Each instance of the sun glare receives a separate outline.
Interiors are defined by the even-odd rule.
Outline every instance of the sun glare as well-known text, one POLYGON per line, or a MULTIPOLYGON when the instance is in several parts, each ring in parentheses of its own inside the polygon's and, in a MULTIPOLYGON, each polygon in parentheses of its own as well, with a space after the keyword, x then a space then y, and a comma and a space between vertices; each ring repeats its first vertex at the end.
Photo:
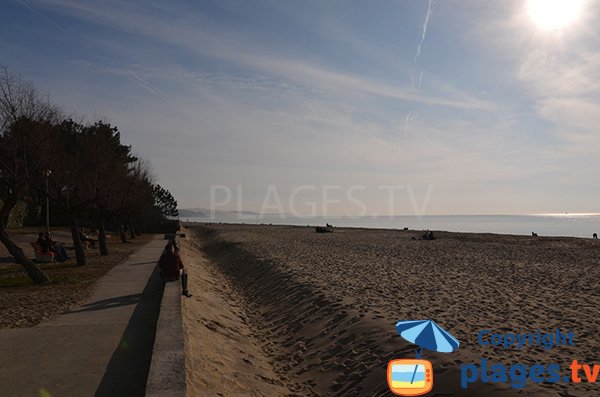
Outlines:
POLYGON ((581 14, 583 0, 527 0, 527 10, 530 17, 541 29, 548 30, 558 30, 567 27, 576 21, 581 14))

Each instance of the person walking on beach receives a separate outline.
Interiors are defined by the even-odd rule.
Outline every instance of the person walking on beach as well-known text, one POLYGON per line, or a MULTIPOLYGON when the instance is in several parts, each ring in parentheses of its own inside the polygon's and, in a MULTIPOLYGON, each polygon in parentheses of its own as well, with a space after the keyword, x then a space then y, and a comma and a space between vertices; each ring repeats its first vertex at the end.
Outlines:
POLYGON ((188 297, 192 296, 189 292, 187 286, 188 280, 188 276, 184 269, 183 264, 176 249, 176 244, 169 242, 159 260, 159 267, 161 276, 165 282, 171 281, 175 281, 181 278, 182 291, 182 295, 188 297))

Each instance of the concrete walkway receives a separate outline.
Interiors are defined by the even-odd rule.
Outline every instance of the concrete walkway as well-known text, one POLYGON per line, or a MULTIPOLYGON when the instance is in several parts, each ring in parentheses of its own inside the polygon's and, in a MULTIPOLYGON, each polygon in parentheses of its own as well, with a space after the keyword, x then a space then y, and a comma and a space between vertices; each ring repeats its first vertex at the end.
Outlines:
POLYGON ((78 308, 32 328, 0 329, 0 394, 7 396, 47 397, 78 396, 143 396, 152 355, 156 323, 159 312, 162 293, 162 284, 155 265, 165 244, 164 240, 158 238, 153 240, 105 275, 99 282, 93 296, 78 308))

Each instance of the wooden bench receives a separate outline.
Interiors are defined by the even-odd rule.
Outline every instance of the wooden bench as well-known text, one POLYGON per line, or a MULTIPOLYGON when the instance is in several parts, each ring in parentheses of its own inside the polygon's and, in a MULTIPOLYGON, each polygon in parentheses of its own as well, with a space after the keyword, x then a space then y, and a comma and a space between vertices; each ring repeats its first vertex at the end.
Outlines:
MULTIPOLYGON (((100 239, 98 234, 91 234, 90 236, 94 239, 98 241, 99 243, 100 239)), ((108 242, 111 242, 111 235, 109 234, 105 234, 107 243, 108 242)))
POLYGON ((43 251, 40 245, 36 242, 32 242, 31 245, 34 250, 35 256, 35 262, 46 263, 52 262, 56 259, 54 253, 50 252, 43 252, 43 251))

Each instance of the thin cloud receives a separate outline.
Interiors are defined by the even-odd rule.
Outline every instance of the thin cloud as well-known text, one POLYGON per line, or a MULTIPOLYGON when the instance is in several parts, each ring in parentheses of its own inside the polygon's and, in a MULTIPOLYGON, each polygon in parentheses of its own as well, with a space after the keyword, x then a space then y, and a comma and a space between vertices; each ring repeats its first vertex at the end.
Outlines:
MULTIPOLYGON (((57 66, 41 78, 60 101, 68 98, 67 108, 96 110, 109 115, 144 154, 152 158, 161 179, 169 180, 185 202, 196 205, 209 184, 257 183, 274 184, 328 183, 351 184, 360 183, 436 185, 430 208, 433 212, 496 211, 539 211, 538 202, 563 205, 563 189, 555 182, 582 183, 593 174, 598 142, 589 127, 598 122, 599 109, 590 105, 598 85, 598 58, 586 47, 571 64, 557 57, 553 64, 527 45, 504 56, 490 37, 475 32, 468 39, 457 34, 446 2, 436 2, 436 14, 445 16, 429 26, 426 49, 421 60, 425 75, 415 74, 414 88, 410 86, 410 68, 417 42, 397 41, 392 52, 389 43, 369 48, 372 38, 339 17, 340 26, 319 50, 329 47, 338 50, 344 61, 315 50, 301 36, 269 41, 261 27, 251 26, 237 29, 221 14, 212 20, 189 2, 169 8, 166 2, 149 4, 115 1, 25 0, 72 29, 68 18, 86 22, 80 33, 98 49, 94 54, 76 53, 83 61, 72 61, 73 51, 54 61, 57 66), (439 33, 446 31, 457 44, 456 48, 440 49, 439 33), (468 59, 445 57, 449 50, 466 50, 468 59), (308 46, 300 53, 287 39, 308 46), (531 194, 532 186, 543 186, 543 195, 531 194), (135 81, 144 91, 132 89, 125 79, 135 81), (583 173, 576 172, 581 163, 589 166, 583 173), (441 61, 428 56, 439 50, 441 61), (357 63, 345 61, 359 56, 357 63), (377 54, 387 52, 384 61, 377 54), (416 133, 402 134, 408 128, 416 133), (476 40, 482 45, 469 47, 476 40), (475 94, 485 90, 489 95, 475 94), (99 26, 105 34, 97 34, 99 26)), ((320 28, 311 39, 327 34, 327 20, 333 16, 326 12, 318 16, 320 28)), ((494 34, 518 42, 513 30, 494 34)), ((312 31, 313 25, 300 17, 295 23, 312 31)), ((266 30, 280 28, 275 20, 266 30)), ((421 33, 421 18, 413 34, 421 33)), ((295 7, 282 3, 291 14, 295 7)))
POLYGON ((24 1, 22 0, 15 0, 24 7, 38 16, 53 26, 69 36, 77 40, 86 46, 91 48, 91 45, 80 37, 80 36, 67 29, 36 9, 24 1))
POLYGON ((284 79, 320 89, 351 91, 409 102, 468 110, 483 110, 490 111, 499 110, 496 104, 453 89, 445 95, 443 93, 427 95, 412 88, 403 88, 396 85, 377 81, 293 58, 284 58, 277 54, 253 48, 250 51, 244 37, 234 37, 231 32, 225 38, 222 31, 214 31, 208 30, 200 24, 188 24, 184 22, 176 26, 158 17, 138 13, 134 10, 117 5, 105 6, 82 5, 77 3, 63 0, 45 0, 43 5, 57 7, 76 17, 89 20, 102 25, 109 25, 124 31, 140 34, 171 45, 176 45, 199 55, 257 70, 268 75, 274 75, 284 79))

